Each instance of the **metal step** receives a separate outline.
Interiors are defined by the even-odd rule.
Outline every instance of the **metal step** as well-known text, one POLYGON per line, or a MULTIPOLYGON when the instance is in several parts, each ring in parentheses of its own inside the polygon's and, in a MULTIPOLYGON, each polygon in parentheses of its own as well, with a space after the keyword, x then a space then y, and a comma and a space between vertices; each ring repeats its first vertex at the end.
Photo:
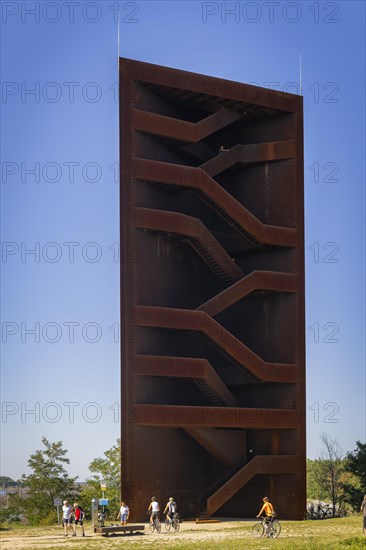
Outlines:
POLYGON ((220 398, 216 392, 212 390, 210 386, 203 380, 199 379, 195 379, 196 384, 202 392, 207 398, 210 403, 214 406, 220 406, 218 407, 226 406, 225 402, 220 398))
POLYGON ((208 197, 201 191, 196 189, 196 192, 206 204, 207 204, 221 217, 226 221, 252 244, 257 248, 263 244, 259 241, 246 230, 230 216, 226 212, 223 208, 218 205, 208 197))
POLYGON ((221 267, 207 251, 202 245, 201 243, 195 240, 190 241, 191 245, 201 257, 205 262, 216 274, 216 275, 228 285, 234 284, 235 280, 227 273, 221 267))
POLYGON ((242 370, 243 370, 249 375, 257 381, 259 382, 261 380, 255 376, 252 371, 246 367, 236 359, 228 352, 218 344, 218 343, 202 332, 201 334, 202 338, 229 360, 232 363, 242 370))

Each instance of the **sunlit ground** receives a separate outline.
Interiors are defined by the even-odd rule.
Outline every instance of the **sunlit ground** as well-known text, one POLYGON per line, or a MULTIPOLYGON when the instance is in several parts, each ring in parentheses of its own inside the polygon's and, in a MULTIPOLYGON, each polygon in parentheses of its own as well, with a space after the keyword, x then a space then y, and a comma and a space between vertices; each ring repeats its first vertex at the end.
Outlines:
POLYGON ((299 522, 293 521, 281 521, 282 529, 279 539, 264 539, 254 540, 250 534, 255 521, 240 521, 224 520, 220 523, 208 524, 196 524, 192 522, 183 522, 178 533, 166 533, 163 525, 161 534, 150 533, 146 524, 144 534, 134 535, 110 535, 106 537, 94 534, 90 524, 86 524, 86 537, 82 538, 79 531, 76 537, 64 537, 61 526, 39 527, 9 526, 1 531, 1 550, 11 550, 46 549, 59 550, 67 548, 90 550, 104 549, 109 548, 113 550, 130 547, 134 550, 145 549, 149 548, 153 550, 174 548, 182 550, 244 550, 253 548, 262 549, 272 548, 283 549, 348 549, 359 550, 366 547, 366 539, 362 534, 362 516, 353 516, 344 518, 324 520, 311 520, 299 522))

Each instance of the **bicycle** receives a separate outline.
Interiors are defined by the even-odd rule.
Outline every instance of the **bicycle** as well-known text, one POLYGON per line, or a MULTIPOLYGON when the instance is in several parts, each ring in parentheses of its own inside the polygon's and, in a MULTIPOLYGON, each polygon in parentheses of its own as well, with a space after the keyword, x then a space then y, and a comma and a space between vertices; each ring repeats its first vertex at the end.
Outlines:
POLYGON ((260 538, 264 536, 271 538, 277 538, 281 531, 281 526, 280 522, 276 519, 268 520, 267 517, 263 517, 260 521, 255 524, 252 529, 252 538, 260 538))
POLYGON ((174 531, 178 532, 180 528, 179 515, 176 513, 175 512, 172 519, 166 519, 165 522, 165 528, 168 532, 172 527, 174 531))
POLYGON ((333 517, 333 510, 328 503, 319 503, 316 507, 313 502, 308 506, 307 511, 307 518, 310 519, 316 520, 321 519, 328 519, 333 517))
MULTIPOLYGON (((153 533, 155 531, 158 533, 162 532, 161 531, 161 524, 158 515, 155 515, 152 521, 152 523, 149 519, 149 523, 150 531, 153 533)), ((151 515, 149 511, 148 510, 147 515, 151 515)))

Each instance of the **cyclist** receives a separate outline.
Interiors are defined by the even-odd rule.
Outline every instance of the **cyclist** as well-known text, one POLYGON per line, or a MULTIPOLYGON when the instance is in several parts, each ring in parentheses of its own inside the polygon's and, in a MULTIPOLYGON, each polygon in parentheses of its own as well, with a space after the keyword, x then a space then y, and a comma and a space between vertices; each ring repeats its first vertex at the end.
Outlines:
POLYGON ((155 518, 158 517, 160 509, 159 504, 156 499, 157 498, 153 496, 151 499, 151 501, 148 508, 148 512, 152 511, 151 512, 150 519, 150 524, 153 524, 155 518))
POLYGON ((268 526, 273 521, 275 514, 273 506, 269 501, 268 497, 264 497, 263 499, 263 503, 264 503, 259 513, 256 517, 259 518, 262 514, 264 511, 266 515, 265 520, 268 526))
POLYGON ((163 511, 163 513, 166 513, 167 511, 166 518, 167 520, 172 521, 174 516, 177 511, 177 505, 173 498, 174 497, 170 497, 163 511))

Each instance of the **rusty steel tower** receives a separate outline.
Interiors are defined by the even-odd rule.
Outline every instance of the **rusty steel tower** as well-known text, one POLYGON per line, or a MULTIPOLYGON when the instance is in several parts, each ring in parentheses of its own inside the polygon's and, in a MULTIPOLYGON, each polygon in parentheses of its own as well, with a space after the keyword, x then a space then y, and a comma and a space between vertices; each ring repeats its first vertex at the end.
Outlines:
POLYGON ((301 519, 305 511, 305 383, 304 282, 303 123, 303 97, 126 59, 120 59, 120 83, 121 177, 120 198, 121 226, 122 492, 131 509, 131 519, 142 519, 152 494, 163 504, 173 495, 184 517, 210 516, 249 517, 258 512, 263 495, 269 496, 281 518, 301 519))

